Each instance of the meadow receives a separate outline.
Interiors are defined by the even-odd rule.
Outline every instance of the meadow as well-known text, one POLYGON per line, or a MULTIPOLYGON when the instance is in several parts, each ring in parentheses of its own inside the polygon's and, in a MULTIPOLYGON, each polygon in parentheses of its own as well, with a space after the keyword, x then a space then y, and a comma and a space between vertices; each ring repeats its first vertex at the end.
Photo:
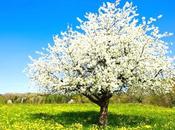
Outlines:
MULTIPOLYGON (((84 104, 42 104, 38 105, 22 104, 18 104, 0 105, 0 130, 99 130, 103 129, 94 124, 96 124, 98 117, 99 107, 93 104, 86 103, 84 104)), ((108 126, 104 129, 115 130, 175 130, 175 108, 167 108, 149 105, 126 103, 128 104, 110 104, 109 109, 109 115, 108 126)))

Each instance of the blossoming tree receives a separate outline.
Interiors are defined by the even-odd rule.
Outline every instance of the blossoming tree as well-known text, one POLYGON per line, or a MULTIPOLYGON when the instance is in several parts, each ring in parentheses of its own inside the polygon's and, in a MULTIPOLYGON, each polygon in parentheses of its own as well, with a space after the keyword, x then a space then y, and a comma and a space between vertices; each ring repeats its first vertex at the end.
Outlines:
MULTIPOLYGON (((100 110, 99 125, 107 125, 107 120, 109 99, 115 94, 128 91, 134 94, 140 92, 143 94, 147 94, 151 91, 160 92, 165 92, 170 91, 173 83, 173 79, 175 72, 173 58, 169 57, 168 43, 162 40, 162 38, 171 35, 170 33, 159 33, 159 29, 152 23, 157 20, 153 18, 146 20, 143 16, 140 22, 136 10, 137 8, 130 3, 126 2, 122 8, 118 8, 119 0, 114 3, 105 3, 98 9, 98 13, 87 13, 85 16, 86 20, 77 19, 80 23, 76 30, 69 28, 67 32, 61 33, 61 35, 54 37, 54 46, 48 45, 48 48, 41 53, 39 58, 35 59, 31 58, 32 63, 28 65, 26 70, 30 79, 36 85, 42 87, 50 92, 61 94, 82 94, 94 103, 100 106, 100 110)), ((162 16, 158 16, 158 19, 162 16)))

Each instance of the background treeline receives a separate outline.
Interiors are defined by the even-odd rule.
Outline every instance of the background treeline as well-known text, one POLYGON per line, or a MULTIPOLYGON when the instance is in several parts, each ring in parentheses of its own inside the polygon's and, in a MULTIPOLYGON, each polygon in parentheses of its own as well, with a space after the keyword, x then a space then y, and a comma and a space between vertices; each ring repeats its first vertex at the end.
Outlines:
MULTIPOLYGON (((83 96, 79 95, 67 96, 63 96, 55 94, 47 94, 29 93, 20 94, 16 93, 14 94, 12 93, 8 93, 6 94, 0 95, 0 104, 13 103, 22 103, 37 104, 41 104, 60 103, 86 103, 90 102, 88 99, 83 96)), ((132 95, 125 93, 119 95, 113 96, 110 100, 111 103, 138 103, 151 104, 163 106, 168 107, 175 107, 175 94, 173 91, 172 93, 155 95, 155 94, 144 96, 132 95)))

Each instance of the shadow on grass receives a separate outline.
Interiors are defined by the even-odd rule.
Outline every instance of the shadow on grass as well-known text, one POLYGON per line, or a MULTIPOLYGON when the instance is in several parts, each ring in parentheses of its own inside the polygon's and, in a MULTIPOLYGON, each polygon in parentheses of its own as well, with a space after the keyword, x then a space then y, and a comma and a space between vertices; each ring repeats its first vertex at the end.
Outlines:
MULTIPOLYGON (((65 125, 70 125, 74 123, 80 123, 84 125, 85 126, 91 125, 93 124, 97 124, 98 117, 99 113, 95 111, 87 111, 85 112, 64 112, 57 114, 40 113, 36 113, 31 115, 31 118, 35 120, 38 119, 46 121, 51 121, 65 125)), ((125 115, 121 115, 117 114, 109 113, 108 122, 110 126, 119 126, 117 127, 126 126, 124 127, 129 126, 134 127, 139 125, 142 124, 148 125, 151 124, 152 120, 153 119, 143 117, 143 116, 125 115)))

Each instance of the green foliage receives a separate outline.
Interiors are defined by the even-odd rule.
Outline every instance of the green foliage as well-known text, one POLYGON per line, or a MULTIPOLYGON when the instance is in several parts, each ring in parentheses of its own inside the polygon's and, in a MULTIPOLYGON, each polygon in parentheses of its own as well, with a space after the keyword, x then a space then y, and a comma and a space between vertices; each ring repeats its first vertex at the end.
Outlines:
POLYGON ((4 97, 0 95, 0 104, 4 104, 5 102, 5 101, 4 97))
MULTIPOLYGON (((79 104, 53 104, 33 105, 27 104, 23 105, 19 104, 0 105, 0 118, 1 116, 0 125, 0 130, 59 130, 103 130, 96 125, 95 124, 97 123, 99 107, 93 104, 88 104, 86 103, 81 105, 79 104)), ((165 108, 156 106, 136 104, 111 104, 109 107, 109 125, 104 129, 109 130, 174 130, 175 128, 174 120, 175 120, 175 108, 165 108)))
MULTIPOLYGON (((74 102, 75 103, 90 103, 90 101, 85 97, 80 95, 66 96, 54 94, 44 94, 30 93, 26 93, 24 94, 8 94, 0 95, 0 104, 8 103, 7 102, 8 100, 12 100, 12 102, 16 104, 20 103, 35 104, 53 104, 68 103, 72 98, 74 102)), ((111 98, 110 101, 112 103, 136 103, 151 104, 161 106, 170 107, 174 107, 175 105, 175 93, 173 92, 171 92, 171 93, 159 95, 154 94, 154 93, 150 95, 144 96, 131 95, 126 93, 120 95, 116 95, 111 98)))

